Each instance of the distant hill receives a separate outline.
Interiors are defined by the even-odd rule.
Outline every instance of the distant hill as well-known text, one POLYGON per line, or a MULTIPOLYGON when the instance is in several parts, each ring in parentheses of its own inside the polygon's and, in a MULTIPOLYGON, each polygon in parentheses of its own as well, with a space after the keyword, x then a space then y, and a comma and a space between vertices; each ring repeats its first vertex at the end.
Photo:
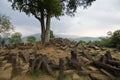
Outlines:
MULTIPOLYGON (((40 33, 36 33, 38 34, 28 35, 31 36, 35 36, 36 37, 36 41, 39 41, 40 39, 40 33)), ((23 36, 22 41, 25 42, 27 41, 27 38, 28 36, 24 37, 23 36)))
POLYGON ((78 41, 82 40, 87 42, 90 41, 94 41, 99 40, 99 37, 81 37, 77 38, 73 38, 73 40, 78 41))
MULTIPOLYGON (((71 35, 64 35, 58 34, 54 36, 57 38, 67 38, 71 40, 79 41, 82 40, 88 42, 88 41, 92 41, 99 40, 99 37, 82 37, 71 35)), ((37 41, 41 40, 40 39, 40 33, 36 33, 38 34, 29 35, 31 36, 35 36, 37 41)), ((23 42, 26 42, 27 38, 27 36, 22 38, 23 42)))

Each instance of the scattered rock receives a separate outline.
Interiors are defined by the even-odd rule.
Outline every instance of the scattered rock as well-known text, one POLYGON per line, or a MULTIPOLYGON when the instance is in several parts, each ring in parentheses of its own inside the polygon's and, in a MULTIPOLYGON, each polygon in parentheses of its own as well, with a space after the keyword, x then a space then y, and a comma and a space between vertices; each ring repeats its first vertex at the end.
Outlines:
POLYGON ((99 73, 91 73, 90 76, 92 79, 93 80, 111 80, 110 77, 107 76, 99 73))
POLYGON ((74 73, 72 76, 72 79, 75 80, 80 79, 80 76, 78 74, 74 73))

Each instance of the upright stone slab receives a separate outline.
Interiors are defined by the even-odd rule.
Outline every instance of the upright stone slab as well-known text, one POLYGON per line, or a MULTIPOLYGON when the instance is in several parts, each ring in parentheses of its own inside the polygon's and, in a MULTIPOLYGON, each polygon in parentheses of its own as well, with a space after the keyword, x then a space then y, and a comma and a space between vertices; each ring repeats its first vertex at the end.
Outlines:
POLYGON ((59 68, 60 66, 59 75, 59 80, 64 80, 64 62, 62 58, 60 58, 59 61, 59 68))

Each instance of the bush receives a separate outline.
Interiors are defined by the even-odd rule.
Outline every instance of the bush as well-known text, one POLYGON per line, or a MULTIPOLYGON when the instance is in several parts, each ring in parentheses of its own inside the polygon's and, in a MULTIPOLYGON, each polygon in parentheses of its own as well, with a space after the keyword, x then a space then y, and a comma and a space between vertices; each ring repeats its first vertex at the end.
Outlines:
POLYGON ((52 30, 50 30, 50 38, 55 38, 55 37, 52 30))
POLYGON ((113 34, 111 38, 112 42, 112 47, 119 48, 120 50, 120 30, 116 30, 113 34))
POLYGON ((28 36, 27 38, 27 42, 32 43, 36 41, 36 38, 33 36, 28 36))
MULTIPOLYGON (((98 44, 104 47, 116 48, 120 49, 120 30, 118 30, 114 31, 114 33, 109 37, 101 37, 99 42, 98 40, 97 43, 98 44)), ((96 42, 97 41, 92 42, 95 44, 96 42)))
POLYGON ((112 47, 111 38, 107 37, 102 37, 101 39, 100 37, 100 42, 98 43, 102 46, 107 47, 112 47))

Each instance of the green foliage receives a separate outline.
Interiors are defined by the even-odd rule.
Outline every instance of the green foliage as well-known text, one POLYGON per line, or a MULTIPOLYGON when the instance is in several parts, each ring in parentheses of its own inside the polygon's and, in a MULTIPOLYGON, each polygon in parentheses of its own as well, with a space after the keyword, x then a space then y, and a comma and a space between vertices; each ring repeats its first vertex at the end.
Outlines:
POLYGON ((85 41, 81 40, 77 43, 84 43, 82 44, 87 43, 85 41))
POLYGON ((5 39, 3 37, 1 40, 1 46, 4 47, 5 43, 5 39))
POLYGON ((28 36, 27 38, 27 42, 34 43, 36 40, 37 39, 33 36, 28 36))
POLYGON ((66 10, 66 14, 72 16, 74 16, 74 14, 76 11, 78 7, 88 8, 86 7, 91 6, 91 4, 95 1, 97 0, 71 0, 67 1, 69 0, 64 0, 64 4, 63 2, 64 6, 66 4, 65 8, 66 10))
POLYGON ((68 74, 64 75, 64 80, 68 80, 72 79, 72 74, 68 74))
POLYGON ((41 14, 41 11, 43 11, 45 17, 49 12, 53 15, 51 16, 53 16, 57 17, 61 15, 66 13, 66 14, 70 15, 74 15, 75 11, 76 13, 77 7, 82 6, 85 8, 87 8, 88 5, 89 7, 92 3, 93 2, 97 0, 9 0, 7 1, 12 2, 12 8, 16 10, 19 10, 24 12, 28 15, 32 14, 35 15, 35 16, 40 18, 41 14))
POLYGON ((16 32, 12 34, 10 38, 10 42, 13 44, 20 43, 22 42, 21 36, 23 35, 19 32, 16 32))
POLYGON ((120 49, 120 30, 116 30, 113 34, 111 38, 112 46, 113 47, 120 49))
POLYGON ((7 32, 14 29, 13 28, 13 27, 10 21, 8 16, 2 15, 0 15, 0 33, 4 33, 7 32))
POLYGON ((50 38, 55 38, 55 37, 52 30, 50 30, 50 38))
POLYGON ((98 42, 101 46, 108 47, 112 47, 111 40, 111 38, 107 37, 101 37, 103 38, 99 38, 102 39, 98 42))
MULTIPOLYGON (((65 73, 64 78, 63 80, 71 80, 72 78, 72 74, 66 74, 65 73)), ((59 75, 56 80, 60 80, 60 79, 59 75)))
POLYGON ((120 30, 116 30, 116 32, 115 30, 113 34, 110 32, 109 31, 110 35, 109 37, 102 37, 101 36, 100 41, 95 41, 91 43, 95 44, 106 47, 111 47, 109 48, 113 47, 111 48, 116 48, 120 49, 120 30))
POLYGON ((100 40, 90 42, 90 44, 93 44, 97 46, 108 47, 112 47, 111 38, 109 37, 100 37, 100 40))
POLYGON ((42 71, 41 69, 41 71, 29 72, 28 75, 32 80, 39 80, 37 79, 46 75, 45 71, 42 71))
POLYGON ((60 1, 58 0, 9 0, 7 1, 12 2, 12 8, 16 10, 19 10, 24 12, 28 15, 32 14, 33 15, 38 19, 42 18, 40 17, 43 16, 48 16, 46 15, 50 12, 52 16, 57 16, 61 15, 62 9, 60 5, 60 1), (45 15, 41 15, 41 11, 42 13, 45 15))

